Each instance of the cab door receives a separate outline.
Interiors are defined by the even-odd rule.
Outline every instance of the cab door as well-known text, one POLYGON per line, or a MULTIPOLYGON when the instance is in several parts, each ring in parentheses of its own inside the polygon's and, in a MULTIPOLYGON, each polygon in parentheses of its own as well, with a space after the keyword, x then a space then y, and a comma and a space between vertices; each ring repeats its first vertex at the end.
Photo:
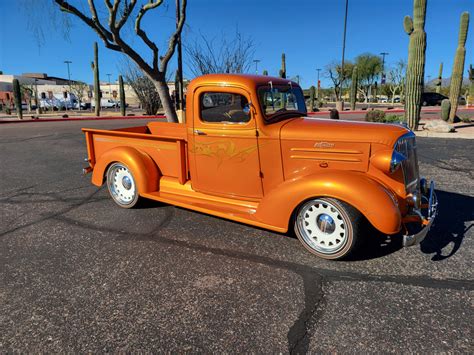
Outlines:
POLYGON ((249 109, 250 93, 240 88, 225 87, 213 88, 200 87, 195 90, 194 97, 193 145, 191 149, 191 153, 194 165, 192 180, 193 190, 213 194, 239 198, 258 198, 263 197, 255 119, 249 109))

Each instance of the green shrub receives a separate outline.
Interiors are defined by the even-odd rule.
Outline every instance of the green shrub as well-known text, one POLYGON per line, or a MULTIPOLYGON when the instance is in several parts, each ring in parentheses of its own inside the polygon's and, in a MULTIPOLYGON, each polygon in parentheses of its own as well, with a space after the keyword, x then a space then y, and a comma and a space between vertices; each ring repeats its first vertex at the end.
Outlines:
POLYGON ((386 115, 385 111, 377 110, 371 110, 366 113, 366 121, 370 122, 385 123, 405 123, 406 121, 405 117, 392 114, 386 115))
POLYGON ((385 112, 380 110, 372 110, 367 112, 365 117, 366 121, 371 122, 384 122, 385 116, 385 112))
POLYGON ((391 115, 386 115, 385 118, 384 123, 406 123, 406 120, 404 116, 394 115, 396 114, 389 114, 391 115))

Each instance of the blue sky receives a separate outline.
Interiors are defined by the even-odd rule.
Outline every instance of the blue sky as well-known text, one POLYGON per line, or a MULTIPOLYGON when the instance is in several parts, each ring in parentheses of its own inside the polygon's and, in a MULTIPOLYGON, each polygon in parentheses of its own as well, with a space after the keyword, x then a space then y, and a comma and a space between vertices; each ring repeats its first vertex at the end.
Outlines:
MULTIPOLYGON (((329 62, 341 59, 344 8, 345 0, 188 0, 187 24, 183 41, 192 41, 201 33, 210 38, 217 38, 223 34, 234 35, 236 27, 245 35, 252 37, 256 45, 255 59, 260 59, 259 72, 266 68, 271 75, 277 75, 280 65, 281 52, 286 52, 288 76, 300 75, 304 88, 316 82, 316 68, 324 68, 329 62)), ((94 32, 73 18, 69 39, 65 39, 60 23, 49 20, 51 14, 47 9, 52 0, 0 0, 0 69, 5 73, 20 74, 24 72, 45 72, 52 76, 68 77, 64 60, 71 60, 71 78, 92 82, 90 63, 93 55, 92 44, 97 38, 94 32), (45 35, 44 43, 39 47, 31 25, 30 17, 42 22, 45 35), (36 4, 33 11, 25 11, 25 4, 36 4)), ((364 52, 374 53, 389 52, 385 63, 389 66, 401 59, 407 59, 408 37, 403 29, 402 22, 405 15, 412 15, 413 0, 349 0, 347 32, 346 58, 350 59, 364 52)), ((450 76, 457 43, 460 16, 463 11, 469 11, 471 15, 470 33, 467 43, 466 66, 474 62, 474 19, 474 0, 428 0, 426 28, 427 40, 426 77, 436 78, 440 61, 444 63, 444 77, 450 76)), ((174 28, 174 0, 165 0, 165 6, 146 15, 143 26, 164 52, 168 35, 174 28)), ((101 80, 106 81, 108 72, 116 80, 123 60, 122 55, 107 49, 99 42, 100 54, 101 80)), ((148 53, 144 45, 136 39, 131 41, 140 53, 148 53)), ((321 75, 323 86, 329 86, 329 80, 321 75)), ((184 67, 185 77, 191 77, 191 72, 184 67)), ((70 0, 74 3, 86 2, 86 0, 70 0)), ((174 70, 176 66, 173 61, 169 69, 174 70)))

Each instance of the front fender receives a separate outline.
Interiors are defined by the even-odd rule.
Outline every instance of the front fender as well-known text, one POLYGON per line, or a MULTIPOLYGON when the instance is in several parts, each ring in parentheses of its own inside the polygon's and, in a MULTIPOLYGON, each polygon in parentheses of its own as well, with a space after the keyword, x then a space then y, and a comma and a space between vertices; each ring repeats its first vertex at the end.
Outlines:
POLYGON ((400 231, 401 225, 401 215, 396 200, 384 186, 362 173, 351 171, 328 171, 297 179, 285 181, 265 196, 260 203, 255 216, 265 223, 287 229, 289 221, 293 212, 303 201, 317 197, 331 197, 345 202, 353 206, 363 214, 376 229, 387 234, 394 234, 400 231))
POLYGON ((97 186, 101 186, 103 184, 106 170, 111 163, 120 162, 126 165, 132 173, 136 181, 140 193, 152 192, 158 190, 159 175, 159 171, 155 163, 150 156, 134 148, 125 146, 111 149, 102 154, 94 166, 92 177, 92 183, 97 186))

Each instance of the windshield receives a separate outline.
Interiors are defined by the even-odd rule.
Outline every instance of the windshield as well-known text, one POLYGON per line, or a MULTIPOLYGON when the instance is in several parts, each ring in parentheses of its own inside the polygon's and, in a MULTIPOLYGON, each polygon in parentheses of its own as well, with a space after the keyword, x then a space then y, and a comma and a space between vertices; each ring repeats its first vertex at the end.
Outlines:
POLYGON ((291 87, 291 85, 277 86, 270 85, 258 88, 258 96, 262 110, 267 121, 271 121, 282 115, 293 114, 306 114, 307 112, 303 93, 300 87, 291 87))

